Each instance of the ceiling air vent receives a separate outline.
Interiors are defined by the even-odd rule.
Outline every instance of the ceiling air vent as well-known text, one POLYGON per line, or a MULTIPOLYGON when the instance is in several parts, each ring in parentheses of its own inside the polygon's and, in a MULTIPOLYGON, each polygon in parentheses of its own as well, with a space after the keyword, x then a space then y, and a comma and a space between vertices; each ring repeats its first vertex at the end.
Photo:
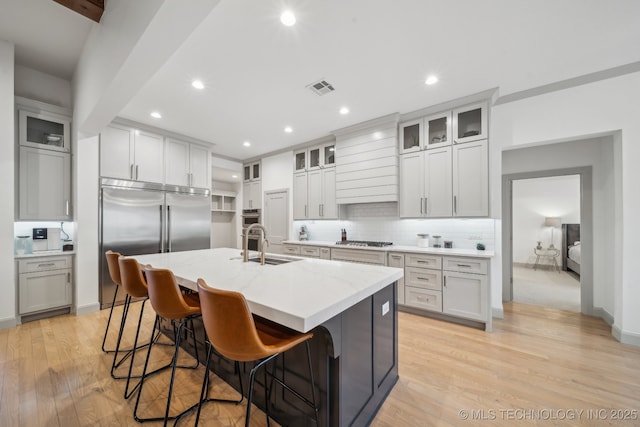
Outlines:
POLYGON ((321 96, 334 91, 335 90, 333 86, 325 80, 320 80, 318 81, 310 84, 306 86, 308 88, 313 92, 319 96, 321 96))

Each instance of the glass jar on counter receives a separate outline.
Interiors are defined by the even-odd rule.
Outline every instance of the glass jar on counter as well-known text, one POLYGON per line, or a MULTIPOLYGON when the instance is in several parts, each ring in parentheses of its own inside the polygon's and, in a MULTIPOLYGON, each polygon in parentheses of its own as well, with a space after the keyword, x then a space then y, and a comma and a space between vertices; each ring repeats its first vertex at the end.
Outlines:
POLYGON ((441 236, 439 235, 434 235, 433 238, 434 239, 433 246, 435 248, 442 248, 442 243, 441 236))
POLYGON ((417 234, 418 238, 417 242, 417 246, 425 248, 429 246, 429 234, 417 234))
POLYGON ((28 235, 22 235, 20 236, 16 236, 14 246, 15 251, 15 255, 19 255, 32 254, 32 237, 28 235))

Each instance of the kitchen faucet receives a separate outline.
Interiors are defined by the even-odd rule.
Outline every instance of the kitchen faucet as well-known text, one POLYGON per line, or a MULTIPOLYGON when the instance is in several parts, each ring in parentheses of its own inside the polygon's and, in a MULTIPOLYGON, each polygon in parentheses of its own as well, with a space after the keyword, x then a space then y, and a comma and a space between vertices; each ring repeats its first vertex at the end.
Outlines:
POLYGON ((265 256, 264 247, 269 245, 267 238, 267 233, 266 229, 263 225, 258 223, 253 224, 249 225, 245 232, 243 244, 243 262, 248 262, 248 240, 250 232, 253 228, 259 228, 262 232, 262 238, 260 246, 261 255, 260 256, 262 266, 265 264, 265 256))

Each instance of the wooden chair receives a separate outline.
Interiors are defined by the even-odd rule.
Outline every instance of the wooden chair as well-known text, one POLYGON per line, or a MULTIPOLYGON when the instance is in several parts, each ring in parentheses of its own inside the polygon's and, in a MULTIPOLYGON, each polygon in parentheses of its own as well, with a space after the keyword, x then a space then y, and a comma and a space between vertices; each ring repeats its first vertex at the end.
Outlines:
MULTIPOLYGON (((200 298, 202 318, 210 344, 222 355, 227 358, 239 362, 256 362, 250 373, 247 406, 245 420, 245 426, 249 426, 255 376, 258 369, 284 352, 304 342, 306 346, 313 401, 310 401, 272 374, 271 379, 276 381, 308 405, 314 409, 316 425, 318 424, 318 412, 310 353, 309 340, 313 337, 313 333, 302 333, 283 327, 278 327, 261 321, 253 316, 244 297, 241 293, 210 288, 203 279, 198 279, 198 291, 200 298)), ((265 365, 265 402, 267 422, 269 426, 269 406, 268 401, 271 392, 267 390, 266 371, 265 365)), ((195 424, 198 425, 206 384, 203 380, 203 387, 201 393, 201 402, 199 406, 195 424)))

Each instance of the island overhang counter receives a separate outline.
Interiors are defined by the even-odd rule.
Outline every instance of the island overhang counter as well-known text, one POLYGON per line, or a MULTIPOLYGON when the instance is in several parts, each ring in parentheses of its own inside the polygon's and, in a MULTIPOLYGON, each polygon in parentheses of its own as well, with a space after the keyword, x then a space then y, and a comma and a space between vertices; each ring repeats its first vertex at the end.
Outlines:
MULTIPOLYGON (((314 374, 319 395, 320 425, 365 425, 369 423, 398 379, 397 334, 397 294, 396 281, 403 276, 403 270, 390 267, 314 259, 285 257, 296 261, 275 265, 261 265, 257 262, 243 262, 239 249, 218 248, 213 249, 134 256, 141 263, 172 270, 182 286, 195 291, 197 278, 203 278, 211 287, 242 292, 253 314, 301 332, 313 331, 314 337, 312 343, 314 374)), ((283 392, 272 393, 270 411, 274 419, 284 425, 307 424, 313 413, 287 392, 283 392)), ((287 351, 285 366, 280 362, 274 367, 277 375, 282 375, 299 391, 310 396, 304 348, 287 351)), ((209 367, 219 376, 239 390, 233 363, 219 358, 209 367)), ((257 384, 255 403, 260 407, 264 390, 257 384)), ((171 328, 166 324, 165 332, 171 336, 171 328)), ((196 349, 187 347, 187 351, 194 353, 196 349)), ((248 370, 252 366, 242 366, 241 370, 248 370)))

